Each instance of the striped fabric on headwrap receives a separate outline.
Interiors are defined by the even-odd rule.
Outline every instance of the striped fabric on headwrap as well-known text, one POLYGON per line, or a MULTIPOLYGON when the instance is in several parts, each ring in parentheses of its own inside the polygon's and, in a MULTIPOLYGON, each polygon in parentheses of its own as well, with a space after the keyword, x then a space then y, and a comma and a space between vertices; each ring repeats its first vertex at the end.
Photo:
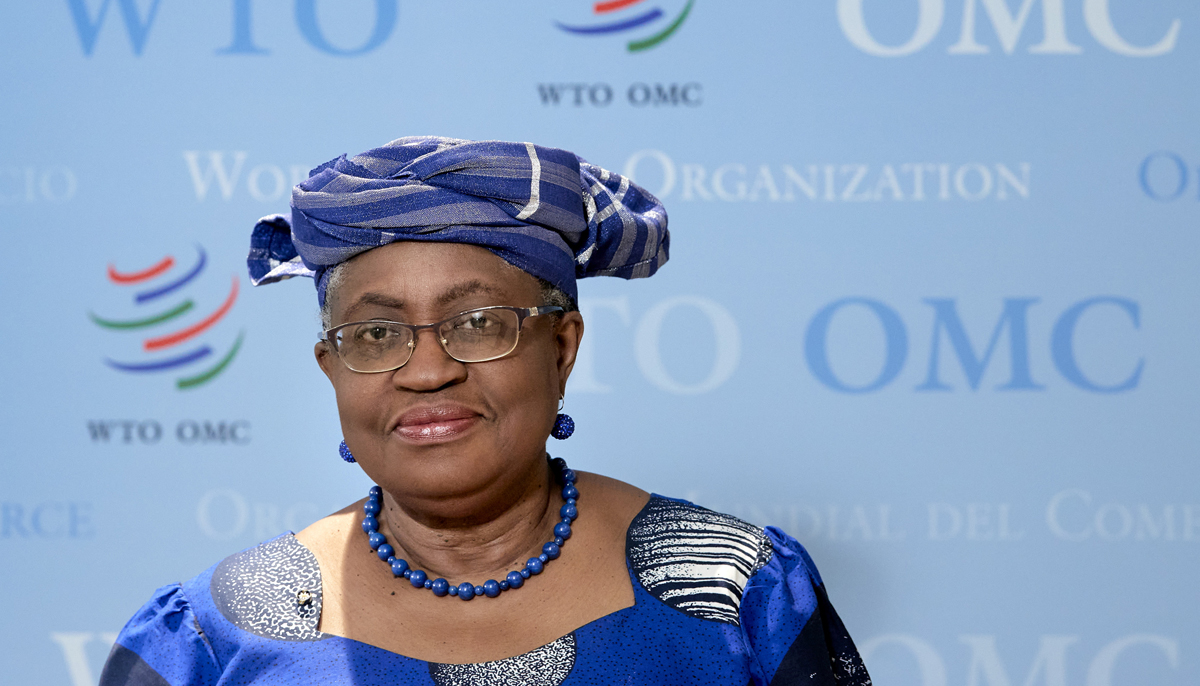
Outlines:
POLYGON ((466 243, 481 246, 530 274, 550 282, 577 300, 576 279, 600 275, 634 278, 651 276, 668 258, 669 239, 666 210, 655 197, 626 178, 590 164, 567 151, 524 143, 461 140, 435 137, 407 137, 350 158, 342 156, 312 170, 308 179, 293 188, 291 223, 281 215, 265 216, 253 229, 248 265, 255 286, 301 275, 316 279, 319 303, 324 304, 328 270, 364 251, 401 240, 466 243))

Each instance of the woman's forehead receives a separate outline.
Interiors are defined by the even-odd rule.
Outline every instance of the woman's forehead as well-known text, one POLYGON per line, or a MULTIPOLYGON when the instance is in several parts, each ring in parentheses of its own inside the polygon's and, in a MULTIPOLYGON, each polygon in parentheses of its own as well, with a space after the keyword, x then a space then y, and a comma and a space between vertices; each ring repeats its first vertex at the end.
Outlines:
POLYGON ((464 244, 426 242, 397 242, 366 252, 347 263, 335 296, 337 309, 373 305, 403 310, 452 308, 456 303, 483 298, 490 304, 513 304, 536 296, 540 289, 535 278, 506 262, 485 248, 464 244))

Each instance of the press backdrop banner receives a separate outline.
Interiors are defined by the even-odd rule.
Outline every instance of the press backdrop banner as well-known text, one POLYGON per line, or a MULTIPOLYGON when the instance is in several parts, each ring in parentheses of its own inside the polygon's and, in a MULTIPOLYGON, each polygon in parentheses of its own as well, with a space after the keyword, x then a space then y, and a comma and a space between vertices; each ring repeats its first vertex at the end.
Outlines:
POLYGON ((360 497, 368 482, 336 455, 340 432, 332 391, 312 358, 319 324, 309 281, 252 290, 244 273, 249 231, 259 216, 287 211, 290 188, 318 164, 411 134, 526 141, 567 149, 639 181, 670 209, 672 260, 650 281, 592 279, 579 285, 588 334, 565 399, 579 430, 553 449, 577 466, 789 531, 808 546, 877 683, 893 686, 1177 686, 1200 682, 1200 420, 1200 70, 1200 7, 1189 0, 931 0, 432 2, 389 0, 50 0, 0 4, 0 240, 3 244, 0 505, 0 658, 4 683, 91 686, 118 630, 156 587, 189 578, 230 553, 306 524, 360 497))

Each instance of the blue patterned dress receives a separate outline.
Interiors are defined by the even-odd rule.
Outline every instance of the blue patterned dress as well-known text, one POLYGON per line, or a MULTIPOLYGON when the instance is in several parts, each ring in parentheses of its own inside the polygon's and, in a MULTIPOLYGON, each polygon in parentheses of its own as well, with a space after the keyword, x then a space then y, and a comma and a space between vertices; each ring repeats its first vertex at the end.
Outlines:
POLYGON ((100 680, 100 686, 273 685, 323 684, 461 686, 493 685, 550 686, 585 684, 651 684, 869 686, 871 682, 852 641, 831 605, 812 560, 797 541, 771 526, 765 529, 688 503, 655 495, 629 525, 626 542, 627 563, 635 595, 634 605, 601 617, 546 645, 516 657, 477 664, 443 664, 414 659, 364 643, 318 631, 322 593, 320 572, 315 556, 289 533, 232 556, 190 581, 161 588, 120 633, 100 680))

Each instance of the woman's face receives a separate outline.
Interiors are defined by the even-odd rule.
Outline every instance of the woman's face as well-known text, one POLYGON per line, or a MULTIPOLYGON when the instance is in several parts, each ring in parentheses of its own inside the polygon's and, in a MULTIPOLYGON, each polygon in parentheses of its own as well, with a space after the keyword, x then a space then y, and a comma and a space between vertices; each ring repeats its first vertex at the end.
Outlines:
MULTIPOLYGON (((559 399, 573 364, 584 325, 575 311, 558 319, 543 315, 525 319, 516 349, 506 357, 486 362, 461 363, 448 356, 432 329, 421 330, 409 363, 393 372, 359 373, 347 368, 328 344, 318 343, 316 358, 335 388, 344 438, 365 473, 401 502, 418 503, 444 517, 464 517, 506 495, 516 497, 545 469, 541 464, 559 399)), ((543 305, 537 280, 478 246, 448 243, 398 242, 365 252, 346 265, 341 283, 331 295, 332 325, 379 318, 416 325, 437 322, 466 310, 497 305, 523 307, 543 305)))

